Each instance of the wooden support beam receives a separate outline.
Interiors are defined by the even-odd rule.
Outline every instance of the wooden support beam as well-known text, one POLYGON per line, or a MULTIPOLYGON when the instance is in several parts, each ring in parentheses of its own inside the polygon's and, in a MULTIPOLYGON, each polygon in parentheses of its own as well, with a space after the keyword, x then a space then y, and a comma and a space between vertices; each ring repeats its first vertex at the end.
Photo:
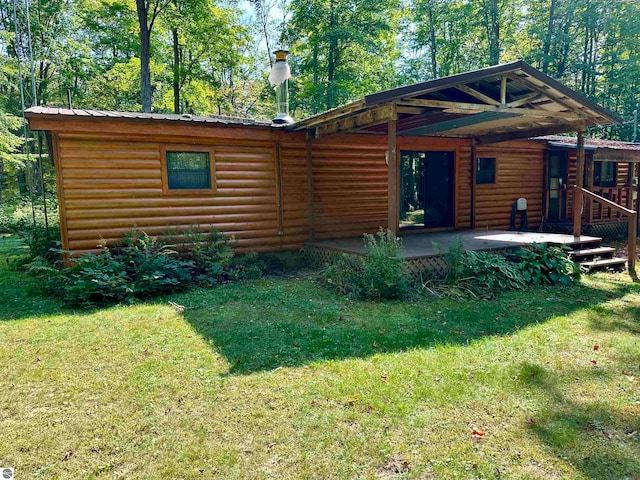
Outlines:
POLYGON ((398 172, 396 131, 397 129, 397 115, 393 115, 388 121, 388 147, 387 152, 388 174, 388 211, 387 228, 397 236, 399 226, 398 215, 398 172))
POLYGON ((477 169, 477 139, 473 138, 471 145, 471 170, 470 175, 471 179, 470 200, 470 227, 472 230, 476 228, 475 207, 476 203, 476 191, 477 169))
POLYGON ((478 144, 481 145, 528 138, 539 136, 562 133, 571 131, 575 131, 578 125, 574 124, 559 123, 559 124, 537 128, 507 131, 495 134, 489 134, 478 137, 478 144))
POLYGON ((315 241, 314 209, 314 194, 313 171, 313 150, 312 146, 313 138, 310 134, 307 134, 306 143, 306 163, 307 185, 307 213, 309 225, 309 237, 310 241, 315 241))
POLYGON ((577 237, 581 235, 582 212, 583 202, 583 192, 579 189, 583 188, 584 164, 585 159, 584 138, 584 129, 582 128, 577 131, 577 152, 576 175, 576 185, 578 188, 574 189, 573 204, 573 235, 577 237))
POLYGON ((333 134, 350 132, 369 127, 386 123, 395 111, 395 105, 386 105, 355 114, 346 117, 331 121, 316 127, 316 138, 326 137, 333 134))
POLYGON ((507 77, 502 75, 501 80, 500 100, 500 104, 504 106, 505 104, 506 106, 506 93, 507 77))
POLYGON ((509 73, 505 75, 512 80, 519 83, 536 92, 543 95, 547 96, 555 102, 560 104, 574 112, 577 110, 583 110, 585 106, 576 106, 562 100, 557 97, 551 96, 549 94, 551 89, 552 88, 546 85, 540 86, 529 80, 527 75, 520 75, 509 73))
POLYGON ((511 113, 534 118, 552 118, 561 119, 566 122, 576 121, 586 117, 584 115, 572 112, 561 112, 549 111, 538 109, 522 108, 470 103, 423 99, 402 99, 398 104, 402 106, 408 106, 447 109, 452 113, 456 113, 471 114, 479 112, 492 112, 511 113), (464 111, 469 109, 469 112, 464 111))
POLYGON ((523 105, 543 98, 543 96, 537 92, 533 92, 533 93, 525 95, 525 96, 513 101, 506 104, 507 107, 518 107, 523 105))
POLYGON ((455 88, 489 105, 499 106, 500 102, 466 85, 456 85, 455 88))

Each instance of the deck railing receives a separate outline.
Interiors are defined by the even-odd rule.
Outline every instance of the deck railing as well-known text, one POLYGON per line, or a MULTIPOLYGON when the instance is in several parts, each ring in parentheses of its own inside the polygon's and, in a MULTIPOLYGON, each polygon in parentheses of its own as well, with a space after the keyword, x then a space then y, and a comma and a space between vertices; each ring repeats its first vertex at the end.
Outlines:
POLYGON ((620 215, 627 216, 629 221, 628 232, 628 267, 630 272, 634 272, 636 257, 636 245, 637 235, 638 215, 636 211, 618 204, 613 201, 578 186, 573 186, 576 203, 574 205, 574 236, 580 236, 581 232, 582 212, 582 207, 585 197, 591 201, 594 201, 607 208, 616 212, 620 215))

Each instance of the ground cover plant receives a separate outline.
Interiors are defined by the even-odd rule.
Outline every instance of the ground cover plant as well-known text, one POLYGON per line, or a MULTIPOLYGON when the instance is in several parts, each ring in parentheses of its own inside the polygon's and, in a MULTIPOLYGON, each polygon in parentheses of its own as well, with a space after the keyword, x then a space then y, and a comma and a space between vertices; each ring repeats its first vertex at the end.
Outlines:
POLYGON ((209 286, 232 280, 261 276, 265 266, 255 254, 235 256, 229 239, 215 229, 211 229, 207 234, 191 229, 181 233, 171 232, 160 238, 150 236, 143 231, 132 230, 124 235, 120 243, 113 245, 102 244, 100 253, 89 253, 76 256, 60 249, 60 242, 52 239, 51 232, 45 232, 43 228, 37 226, 20 233, 26 245, 25 253, 12 263, 14 267, 24 269, 43 280, 50 294, 61 298, 69 305, 93 306, 135 301, 186 289, 195 285, 209 286), (62 259, 65 252, 69 257, 71 264, 64 268, 62 259))
MULTIPOLYGON (((45 296, 40 282, 24 273, 11 271, 0 261, 0 465, 16 467, 19 478, 323 478, 501 478, 634 479, 640 470, 640 348, 640 287, 623 274, 586 276, 573 286, 508 292, 493 300, 432 298, 412 301, 359 302, 323 288, 308 276, 263 278, 162 297, 149 303, 84 311, 68 310, 59 300, 45 296)), ((0 248, 16 247, 13 237, 1 241, 0 248)))

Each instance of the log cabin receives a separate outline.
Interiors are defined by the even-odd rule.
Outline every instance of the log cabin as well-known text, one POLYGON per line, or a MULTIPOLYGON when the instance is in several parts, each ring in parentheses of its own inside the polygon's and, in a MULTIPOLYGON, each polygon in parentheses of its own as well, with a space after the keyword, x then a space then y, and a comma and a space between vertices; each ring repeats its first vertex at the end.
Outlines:
POLYGON ((25 112, 32 130, 45 130, 55 167, 63 249, 80 253, 95 250, 99 241, 117 242, 125 232, 136 227, 154 235, 195 226, 205 232, 214 226, 232 238, 237 251, 269 252, 300 249, 308 242, 356 237, 384 226, 402 236, 427 232, 521 229, 520 217, 513 222, 516 200, 526 199, 527 228, 537 230, 554 222, 568 221, 573 234, 579 238, 585 225, 613 214, 591 206, 600 201, 590 196, 582 208, 584 195, 601 195, 632 209, 635 196, 630 193, 637 175, 628 168, 637 165, 636 150, 627 157, 622 149, 608 148, 619 154, 614 184, 610 185, 610 170, 583 136, 587 126, 621 123, 621 118, 522 61, 518 61, 368 95, 350 104, 298 121, 291 121, 286 110, 274 122, 215 116, 152 114, 34 106, 25 112), (550 135, 577 131, 572 142, 550 135))

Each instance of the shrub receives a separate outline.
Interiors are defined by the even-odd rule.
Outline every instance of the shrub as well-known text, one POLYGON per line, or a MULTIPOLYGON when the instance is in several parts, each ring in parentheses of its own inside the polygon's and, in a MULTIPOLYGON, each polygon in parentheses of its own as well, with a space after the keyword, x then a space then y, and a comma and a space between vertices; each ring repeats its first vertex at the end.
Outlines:
POLYGON ((188 232, 179 245, 168 244, 139 231, 133 231, 126 234, 120 244, 112 247, 104 245, 100 254, 87 254, 76 259, 72 267, 57 271, 41 261, 42 257, 38 257, 38 262, 33 262, 30 271, 44 273, 53 278, 49 283, 49 290, 52 294, 63 297, 68 303, 76 305, 87 305, 111 303, 145 298, 186 288, 195 284, 209 285, 225 281, 259 277, 265 269, 255 253, 234 258, 229 241, 216 230, 211 230, 207 236, 192 231, 188 232))
POLYGON ((324 277, 328 284, 332 286, 342 293, 352 295, 364 299, 394 299, 406 297, 409 291, 409 281, 405 268, 405 263, 401 256, 402 248, 401 241, 391 232, 381 228, 375 235, 365 234, 363 239, 369 252, 363 257, 342 255, 336 262, 325 269, 324 277))
POLYGON ((495 292, 504 290, 523 289, 528 285, 522 275, 519 265, 508 261, 504 256, 489 252, 467 251, 464 255, 464 265, 463 276, 468 288, 481 296, 489 296, 495 292))
POLYGON ((58 275, 51 277, 47 287, 51 293, 61 297, 67 302, 73 305, 85 304, 85 305, 115 303, 131 299, 134 293, 130 286, 130 282, 122 259, 112 255, 108 248, 104 247, 102 252, 98 255, 90 253, 82 256, 77 259, 72 267, 62 270, 58 275))
POLYGON ((579 277, 580 273, 579 265, 572 261, 567 253, 567 248, 548 246, 541 244, 534 244, 518 249, 514 254, 512 260, 518 264, 524 279, 529 285, 549 285, 553 284, 570 285, 579 277))
POLYGON ((442 292, 456 296, 467 294, 487 298, 491 297, 500 291, 525 289, 531 287, 556 284, 569 285, 579 277, 579 267, 571 261, 566 252, 561 248, 535 244, 515 250, 513 254, 507 257, 487 251, 464 251, 460 241, 451 244, 445 256, 447 263, 447 273, 444 285, 423 285, 423 289, 433 293, 442 292))
POLYGON ((131 232, 125 235, 124 243, 119 248, 116 258, 120 259, 130 280, 129 287, 134 295, 139 298, 147 297, 184 288, 192 282, 192 272, 195 268, 193 262, 180 259, 175 251, 143 232, 131 232))

